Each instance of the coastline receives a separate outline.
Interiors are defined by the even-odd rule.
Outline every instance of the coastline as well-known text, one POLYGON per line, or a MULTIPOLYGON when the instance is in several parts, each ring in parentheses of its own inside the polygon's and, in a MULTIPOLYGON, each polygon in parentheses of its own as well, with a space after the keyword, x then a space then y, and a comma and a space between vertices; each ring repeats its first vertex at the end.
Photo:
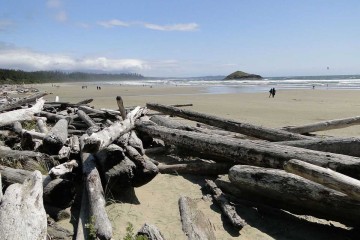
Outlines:
MULTIPOLYGON (((51 93, 44 98, 52 102, 58 95, 61 101, 75 102, 90 98, 95 100, 90 104, 97 108, 117 109, 115 98, 118 95, 122 96, 125 106, 145 105, 147 101, 166 104, 179 104, 192 103, 194 107, 186 107, 192 110, 244 122, 270 127, 279 127, 304 124, 327 120, 357 116, 360 103, 360 92, 356 90, 302 90, 277 90, 275 98, 269 98, 268 91, 255 93, 209 94, 204 87, 179 86, 175 87, 163 86, 115 86, 102 85, 102 90, 97 90, 94 84, 83 90, 81 84, 59 84, 60 87, 54 87, 50 84, 35 85, 39 90, 51 93)), ((180 196, 185 195, 195 199, 199 208, 212 222, 217 239, 285 239, 289 238, 302 239, 342 239, 347 230, 337 223, 318 219, 311 217, 299 217, 279 211, 275 213, 262 213, 252 210, 241 210, 249 224, 240 231, 235 231, 227 225, 226 220, 222 218, 218 208, 209 201, 204 200, 201 188, 204 184, 203 177, 160 174, 144 186, 135 189, 135 193, 140 204, 120 203, 112 203, 106 208, 113 225, 114 239, 120 239, 124 236, 127 222, 131 222, 135 229, 139 229, 145 222, 156 225, 164 235, 166 239, 186 239, 181 229, 181 223, 178 208, 178 200, 180 196), (340 227, 332 227, 331 224, 340 227)), ((348 128, 316 133, 336 136, 356 136, 360 134, 360 126, 353 126, 348 128)), ((69 229, 73 228, 68 219, 59 223, 69 229)))

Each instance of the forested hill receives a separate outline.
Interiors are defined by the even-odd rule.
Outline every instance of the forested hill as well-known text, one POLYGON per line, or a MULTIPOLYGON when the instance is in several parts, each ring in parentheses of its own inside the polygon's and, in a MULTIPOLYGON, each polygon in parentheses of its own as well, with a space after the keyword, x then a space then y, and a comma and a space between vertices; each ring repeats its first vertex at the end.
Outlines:
POLYGON ((135 79, 144 79, 144 76, 136 73, 125 73, 115 74, 99 73, 95 73, 73 72, 69 73, 58 71, 39 71, 29 72, 18 70, 0 69, 0 84, 13 84, 32 83, 65 82, 71 82, 94 81, 106 81, 128 79, 128 80, 135 79))

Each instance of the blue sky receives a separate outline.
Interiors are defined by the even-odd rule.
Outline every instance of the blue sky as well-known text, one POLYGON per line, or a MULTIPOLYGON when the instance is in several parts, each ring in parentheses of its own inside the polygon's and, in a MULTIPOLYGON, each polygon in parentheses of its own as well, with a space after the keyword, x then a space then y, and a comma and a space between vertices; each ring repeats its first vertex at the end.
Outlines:
POLYGON ((168 76, 181 77, 215 75, 226 75, 237 70, 268 76, 318 75, 335 74, 360 74, 360 1, 356 0, 225 0, 221 1, 201 0, 134 0, 130 1, 112 0, 101 1, 97 0, 0 0, 0 68, 10 68, 28 70, 101 71, 110 72, 136 72, 148 76, 168 76))

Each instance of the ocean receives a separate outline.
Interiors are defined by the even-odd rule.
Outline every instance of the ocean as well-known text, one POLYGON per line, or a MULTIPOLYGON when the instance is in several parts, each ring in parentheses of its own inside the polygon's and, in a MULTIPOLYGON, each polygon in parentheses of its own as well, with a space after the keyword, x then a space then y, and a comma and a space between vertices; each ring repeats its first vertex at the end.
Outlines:
POLYGON ((105 85, 117 85, 140 86, 158 87, 161 86, 197 86, 204 87, 206 93, 214 94, 215 93, 229 93, 250 92, 248 93, 257 92, 266 92, 273 88, 277 90, 286 89, 320 89, 327 90, 325 89, 340 90, 349 89, 360 90, 360 75, 332 75, 328 76, 306 76, 284 77, 270 77, 259 80, 222 80, 224 77, 209 77, 187 78, 151 78, 140 80, 125 80, 101 82, 92 82, 88 84, 105 85))

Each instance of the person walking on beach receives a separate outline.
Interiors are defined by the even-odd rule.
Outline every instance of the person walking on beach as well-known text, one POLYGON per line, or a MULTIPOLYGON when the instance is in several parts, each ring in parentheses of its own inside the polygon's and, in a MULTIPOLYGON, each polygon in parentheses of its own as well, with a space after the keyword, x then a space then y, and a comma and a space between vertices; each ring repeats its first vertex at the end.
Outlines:
POLYGON ((273 88, 272 93, 272 97, 274 98, 276 92, 275 88, 273 88))
POLYGON ((273 95, 273 88, 271 88, 269 92, 270 93, 269 98, 273 95))

